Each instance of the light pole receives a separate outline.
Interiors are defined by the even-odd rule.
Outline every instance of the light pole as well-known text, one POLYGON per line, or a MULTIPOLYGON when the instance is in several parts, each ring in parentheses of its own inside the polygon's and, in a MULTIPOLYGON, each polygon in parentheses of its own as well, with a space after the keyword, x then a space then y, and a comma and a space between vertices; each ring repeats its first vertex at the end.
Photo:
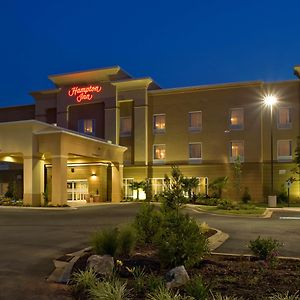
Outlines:
POLYGON ((275 197, 275 199, 273 198, 271 198, 275 201, 275 205, 276 207, 276 196, 272 195, 274 194, 274 187, 273 172, 274 174, 273 168, 274 170, 273 161, 273 107, 276 103, 277 101, 277 97, 273 95, 266 95, 264 98, 264 102, 270 109, 270 146, 271 158, 270 162, 271 168, 271 196, 268 197, 275 197))

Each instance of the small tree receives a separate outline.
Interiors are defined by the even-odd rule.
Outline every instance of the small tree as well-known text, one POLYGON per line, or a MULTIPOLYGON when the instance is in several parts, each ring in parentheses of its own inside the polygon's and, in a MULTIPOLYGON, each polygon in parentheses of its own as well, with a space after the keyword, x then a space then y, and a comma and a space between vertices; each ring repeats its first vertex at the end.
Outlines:
POLYGON ((195 191, 199 184, 199 179, 197 177, 193 177, 189 178, 186 177, 182 178, 182 182, 184 191, 188 193, 188 197, 191 202, 192 199, 192 195, 194 195, 195 191))
POLYGON ((214 181, 209 184, 209 188, 213 191, 216 198, 222 198, 222 194, 225 187, 227 183, 228 179, 228 177, 226 176, 224 177, 219 177, 214 180, 214 181))
POLYGON ((162 199, 163 204, 163 208, 166 210, 176 210, 176 211, 178 215, 179 208, 183 206, 186 202, 186 198, 184 197, 183 178, 184 178, 180 170, 177 166, 172 166, 171 177, 170 179, 168 176, 169 175, 165 175, 165 184, 166 188, 165 191, 160 194, 160 198, 162 199))
POLYGON ((237 156, 235 160, 234 161, 233 165, 234 171, 234 185, 236 192, 237 198, 241 197, 240 196, 241 188, 241 184, 242 166, 243 168, 240 156, 237 156))

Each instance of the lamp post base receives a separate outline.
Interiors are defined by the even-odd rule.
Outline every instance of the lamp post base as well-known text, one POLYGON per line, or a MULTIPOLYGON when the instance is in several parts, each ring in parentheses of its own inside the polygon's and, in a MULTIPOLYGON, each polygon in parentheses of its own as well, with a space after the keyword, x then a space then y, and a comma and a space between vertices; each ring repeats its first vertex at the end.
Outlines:
POLYGON ((271 196, 268 196, 268 206, 272 208, 278 207, 277 206, 277 196, 275 195, 271 196))

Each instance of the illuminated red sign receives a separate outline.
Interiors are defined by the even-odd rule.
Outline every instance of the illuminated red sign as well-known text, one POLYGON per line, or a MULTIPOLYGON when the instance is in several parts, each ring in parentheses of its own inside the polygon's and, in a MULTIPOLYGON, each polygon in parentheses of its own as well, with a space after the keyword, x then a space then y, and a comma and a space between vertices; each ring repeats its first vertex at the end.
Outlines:
POLYGON ((102 87, 97 85, 89 85, 91 86, 83 87, 79 87, 75 86, 68 90, 68 96, 72 97, 76 97, 76 101, 79 103, 83 101, 89 101, 93 99, 93 93, 99 93, 102 91, 102 87))

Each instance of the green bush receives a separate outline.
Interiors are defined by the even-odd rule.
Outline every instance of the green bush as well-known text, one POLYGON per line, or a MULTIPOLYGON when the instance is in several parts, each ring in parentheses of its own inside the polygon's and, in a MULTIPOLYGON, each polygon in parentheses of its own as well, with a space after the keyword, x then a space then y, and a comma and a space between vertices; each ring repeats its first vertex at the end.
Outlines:
POLYGON ((93 270, 89 269, 85 271, 80 271, 73 273, 70 281, 72 292, 76 299, 85 299, 88 295, 88 293, 89 289, 95 286, 97 282, 97 278, 96 274, 93 270))
POLYGON ((273 300, 300 300, 300 297, 297 291, 295 294, 291 294, 288 292, 284 293, 286 294, 282 294, 278 293, 273 295, 268 298, 268 299, 273 300))
POLYGON ((255 255, 259 257, 259 259, 264 260, 271 260, 277 257, 278 255, 278 249, 283 245, 278 240, 268 237, 270 238, 261 238, 260 235, 257 239, 253 240, 250 241, 248 246, 255 255))
POLYGON ((155 236, 159 230, 162 221, 162 217, 161 213, 157 210, 156 211, 155 206, 147 203, 148 204, 143 204, 140 210, 136 216, 135 219, 134 223, 134 227, 136 230, 137 234, 137 238, 139 242, 147 244, 151 244, 153 241, 155 236))
POLYGON ((186 284, 185 288, 186 294, 192 297, 196 300, 204 300, 208 299, 209 293, 210 292, 209 287, 204 284, 201 276, 199 275, 194 277, 186 284))
POLYGON ((128 227, 121 228, 117 237, 118 241, 117 246, 118 246, 117 251, 118 255, 125 256, 127 256, 131 254, 136 244, 137 238, 136 233, 133 227, 131 226, 126 226, 128 227))
POLYGON ((118 280, 114 280, 110 281, 105 281, 99 282, 94 286, 92 286, 89 290, 89 299, 94 300, 125 300, 130 299, 129 295, 130 291, 126 289, 126 283, 122 283, 118 280))
POLYGON ((211 198, 206 196, 198 195, 196 201, 196 203, 201 205, 216 206, 218 203, 220 199, 218 198, 211 198))
POLYGON ((230 200, 226 199, 221 199, 218 201, 217 208, 219 209, 228 210, 239 209, 239 206, 235 203, 230 200))
POLYGON ((92 236, 92 240, 91 242, 92 246, 94 249, 96 254, 100 255, 104 255, 105 254, 113 256, 117 253, 118 247, 118 230, 119 229, 115 228, 114 229, 110 228, 111 229, 105 229, 97 232, 92 236))
POLYGON ((91 244, 94 249, 96 254, 101 255, 108 254, 106 255, 117 256, 115 255, 127 256, 131 254, 135 246, 136 242, 136 235, 135 230, 130 226, 121 228, 119 231, 117 228, 105 229, 97 232, 93 234, 91 244))
POLYGON ((244 192, 242 196, 242 202, 245 204, 249 203, 251 200, 251 195, 250 195, 248 187, 245 187, 244 192))
POLYGON ((163 264, 169 267, 175 267, 180 265, 184 265, 187 267, 191 267, 200 261, 209 251, 207 238, 201 233, 196 221, 188 216, 174 211, 166 213, 162 223, 161 229, 156 240, 158 246, 160 259, 163 264))

